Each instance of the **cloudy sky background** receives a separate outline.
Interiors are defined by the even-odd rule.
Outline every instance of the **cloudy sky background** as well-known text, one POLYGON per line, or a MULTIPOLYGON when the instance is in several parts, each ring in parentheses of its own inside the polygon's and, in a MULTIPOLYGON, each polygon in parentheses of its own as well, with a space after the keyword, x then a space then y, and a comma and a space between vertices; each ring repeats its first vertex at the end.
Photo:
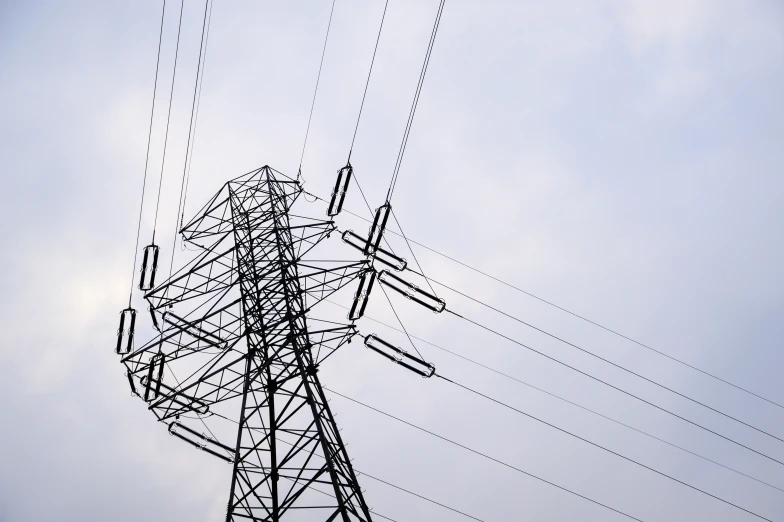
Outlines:
MULTIPOLYGON (((465 2, 448 0, 393 203, 409 237, 778 402, 783 403, 784 249, 781 238, 784 150, 784 6, 774 1, 465 2)), ((216 521, 225 515, 230 468, 170 436, 130 393, 113 350, 119 311, 127 300, 157 45, 160 2, 41 2, 0 3, 0 215, 4 223, 0 264, 0 521, 216 521)), ((225 180, 265 164, 290 174, 296 173, 331 3, 215 0, 186 213, 190 216, 225 180)), ((437 380, 422 380, 354 344, 344 349, 321 374, 325 385, 647 521, 754 520, 751 516, 437 380)), ((486 520, 606 521, 623 517, 334 397, 331 403, 357 468, 486 520)), ((445 314, 436 316, 400 299, 395 305, 411 333, 783 488, 784 468, 611 390, 445 314)), ((784 519, 784 494, 456 359, 422 343, 421 351, 441 373, 774 520, 784 519)), ((745 395, 428 252, 415 251, 427 274, 767 431, 784 436, 783 409, 745 395)), ((438 2, 391 0, 352 162, 372 206, 383 202, 438 2)), ((303 171, 308 191, 327 195, 337 169, 345 163, 383 3, 337 0, 303 171)), ((444 290, 450 308, 783 461, 784 445, 608 366, 444 290)), ((167 260, 184 157, 203 3, 186 0, 158 234, 167 260)), ((400 521, 465 519, 364 477, 367 502, 380 513, 400 521)), ((156 116, 141 242, 150 240, 164 123, 162 109, 156 116)), ((167 103, 179 2, 168 1, 157 108, 167 103)), ((360 326, 405 346, 405 337, 365 320, 360 326)), ((388 322, 395 321, 380 293, 368 314, 388 322)), ((354 186, 346 207, 361 213, 364 205, 354 186)), ((340 226, 366 230, 363 222, 341 215, 340 226)), ((324 206, 302 202, 301 211, 323 216, 324 206)))

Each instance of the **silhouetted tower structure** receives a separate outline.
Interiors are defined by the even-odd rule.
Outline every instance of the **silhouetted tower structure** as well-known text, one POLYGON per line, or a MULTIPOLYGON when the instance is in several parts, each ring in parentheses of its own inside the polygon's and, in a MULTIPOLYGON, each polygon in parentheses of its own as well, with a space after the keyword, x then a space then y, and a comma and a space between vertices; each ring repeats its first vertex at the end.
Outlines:
POLYGON ((354 325, 312 318, 310 311, 326 297, 371 270, 366 260, 349 263, 306 260, 309 251, 336 229, 334 223, 292 215, 291 206, 303 192, 299 183, 266 166, 228 182, 181 232, 185 241, 202 251, 196 258, 146 295, 157 334, 141 348, 132 350, 132 339, 118 339, 118 351, 122 353, 132 391, 142 397, 159 419, 169 425, 169 432, 232 464, 233 468, 226 521, 278 521, 283 518, 294 521, 371 521, 371 516, 318 377, 319 363, 356 334, 354 325), (200 433, 199 420, 212 416, 237 419, 236 439, 229 441, 217 435, 200 433))

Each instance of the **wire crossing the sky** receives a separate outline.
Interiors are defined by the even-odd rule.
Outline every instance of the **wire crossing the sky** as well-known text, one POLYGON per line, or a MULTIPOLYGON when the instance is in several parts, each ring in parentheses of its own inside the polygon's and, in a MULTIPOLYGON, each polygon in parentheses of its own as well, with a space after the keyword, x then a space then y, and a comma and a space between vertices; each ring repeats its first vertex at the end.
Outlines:
POLYGON ((453 380, 438 374, 436 376, 461 388, 472 393, 543 424, 609 453, 678 483, 754 516, 768 522, 772 522, 772 520, 706 491, 642 463, 585 438, 523 411, 453 380))
POLYGON ((482 275, 541 302, 568 314, 646 349, 669 359, 681 365, 685 366, 734 388, 778 407, 784 409, 784 405, 756 393, 682 360, 626 335, 618 331, 605 326, 586 317, 576 313, 494 276, 414 240, 409 241, 425 249, 482 275))
POLYGON ((420 498, 434 504, 479 522, 484 522, 483 520, 451 507, 414 492, 381 479, 356 469, 357 475, 365 476, 372 479, 409 494, 420 498))
MULTIPOLYGON (((650 346, 635 339, 567 309, 551 301, 547 300, 499 278, 413 239, 404 237, 409 242, 484 276, 543 303, 566 313, 624 339, 669 359, 677 363, 690 368, 736 389, 780 408, 784 409, 784 405, 756 393, 682 360, 650 346)), ((346 209, 347 213, 369 223, 368 219, 356 213, 346 209)), ((388 232, 401 237, 405 236, 389 228, 388 232)), ((325 199, 309 193, 313 197, 323 202, 328 203, 325 199)))
POLYGON ((350 163, 351 156, 353 149, 363 109, 370 81, 377 52, 387 10, 389 0, 386 0, 385 2, 380 24, 369 69, 360 106, 354 131, 348 156, 348 162, 350 163))
MULTIPOLYGON (((410 337, 467 362, 522 385, 538 391, 556 399, 569 404, 650 438, 687 453, 739 475, 784 493, 784 489, 776 486, 692 451, 672 443, 666 440, 613 418, 539 387, 485 364, 457 353, 413 334, 408 334, 410 337)), ((407 332, 375 318, 365 315, 364 318, 401 333, 407 332)), ((348 310, 349 308, 331 300, 326 301, 336 306, 348 310)))
POLYGON ((171 278, 175 253, 175 248, 178 235, 177 230, 182 226, 180 221, 181 211, 184 211, 184 203, 183 199, 185 186, 186 175, 189 165, 188 161, 192 135, 194 131, 194 119, 200 75, 203 53, 206 51, 205 46, 205 30, 207 21, 208 7, 211 5, 209 0, 205 0, 204 10, 196 75, 193 93, 188 136, 186 144, 185 162, 183 168, 180 192, 177 213, 172 241, 172 249, 169 275, 171 278))
POLYGON ((165 131, 161 167, 155 213, 152 239, 151 243, 154 243, 155 235, 157 227, 157 222, 165 163, 171 113, 173 95, 175 84, 179 49, 182 23, 182 19, 184 4, 184 0, 181 0, 181 6, 179 16, 178 28, 175 52, 172 78, 165 131))
POLYGON ((386 203, 390 202, 396 184, 413 121, 416 110, 429 63, 445 3, 445 0, 441 0, 439 5, 424 61, 409 115, 401 144, 386 197, 386 203))
POLYGON ((160 59, 160 54, 162 43, 163 28, 165 15, 166 1, 163 0, 163 5, 161 13, 161 17, 159 37, 156 62, 154 86, 151 110, 144 170, 143 182, 141 198, 137 228, 131 284, 130 287, 128 307, 131 307, 133 288, 135 277, 141 224, 147 177, 152 130, 154 117, 160 59))
MULTIPOLYGON (((464 516, 465 517, 481 522, 485 522, 483 520, 443 503, 432 499, 426 496, 390 482, 381 478, 371 475, 365 471, 355 468, 354 469, 357 475, 365 476, 371 479, 419 498, 428 502, 464 516)), ((215 415, 234 424, 238 424, 238 422, 215 412, 215 415)), ((281 439, 279 442, 288 446, 294 446, 290 442, 281 439)), ((315 455, 323 459, 323 455, 317 451, 315 455)), ((263 432, 261 428, 252 428, 256 431, 263 432)), ((378 513, 373 513, 377 515, 378 513)))
POLYGON ((693 421, 655 404, 614 385, 542 352, 501 333, 464 316, 447 309, 446 311, 466 321, 531 351, 563 366, 579 373, 589 378, 616 390, 624 394, 695 426, 699 428, 759 455, 779 464, 784 466, 784 462, 752 448, 693 421))
MULTIPOLYGON (((479 300, 441 282, 431 279, 435 283, 485 307, 494 311, 511 319, 591 356, 659 387, 701 406, 741 424, 779 441, 784 443, 784 440, 779 437, 708 405, 636 372, 553 334, 479 300)), ((421 277, 428 278, 424 274, 418 273, 421 277)))
MULTIPOLYGON (((454 315, 486 330, 510 341, 581 374, 655 408, 668 414, 691 424, 703 430, 726 440, 730 442, 779 464, 784 465, 784 462, 777 459, 708 428, 700 424, 653 403, 627 391, 622 389, 562 361, 535 349, 497 331, 483 325, 451 310, 446 310, 454 315)), ((349 213, 366 221, 369 221, 361 216, 348 210, 349 213)), ((323 198, 310 194, 315 198, 325 202, 323 198)), ((420 272, 419 275, 424 277, 420 272)), ((432 281, 441 284, 434 280, 432 281)))
POLYGON ((195 146, 196 134, 200 105, 201 96, 203 87, 204 71, 206 67, 206 63, 208 46, 210 31, 212 13, 214 5, 214 1, 210 3, 209 12, 207 19, 206 34, 204 38, 204 57, 202 61, 200 77, 197 78, 198 90, 198 94, 196 102, 195 115, 193 122, 193 139, 190 145, 190 154, 186 156, 187 172, 185 179, 185 187, 182 202, 180 216, 180 226, 182 228, 185 211, 190 175, 192 168, 192 163, 193 153, 195 146))
POLYGON ((477 455, 518 472, 550 485, 595 504, 631 519, 639 522, 643 522, 642 520, 610 506, 590 498, 519 468, 448 438, 414 424, 355 399, 354 399, 325 386, 323 388, 331 393, 369 409, 394 420, 404 424, 477 455))
POLYGON ((335 0, 333 0, 330 12, 329 20, 318 71, 316 83, 313 96, 304 140, 298 170, 298 179, 301 175, 301 170, 307 143, 313 113, 321 75, 323 63, 328 41, 335 4, 335 0))

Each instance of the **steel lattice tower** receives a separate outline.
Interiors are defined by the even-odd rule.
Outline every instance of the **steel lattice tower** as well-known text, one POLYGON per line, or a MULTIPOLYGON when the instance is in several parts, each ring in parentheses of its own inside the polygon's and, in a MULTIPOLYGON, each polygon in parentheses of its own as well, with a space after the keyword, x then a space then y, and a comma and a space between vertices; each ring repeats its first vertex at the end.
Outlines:
POLYGON ((233 468, 226 521, 278 521, 287 513, 286 520, 319 521, 371 521, 371 517, 318 378, 319 363, 356 334, 355 326, 311 317, 311 309, 325 298, 369 270, 366 260, 347 263, 307 260, 307 254, 336 228, 332 221, 320 221, 294 215, 290 209, 302 192, 299 183, 266 166, 228 182, 181 232, 187 242, 203 251, 165 282, 146 293, 152 321, 158 331, 146 345, 132 351, 132 337, 117 340, 132 390, 143 398, 160 421, 167 422, 171 433, 231 463, 233 468), (211 431, 201 434, 199 423, 212 416, 237 419, 235 440, 222 440, 211 431))

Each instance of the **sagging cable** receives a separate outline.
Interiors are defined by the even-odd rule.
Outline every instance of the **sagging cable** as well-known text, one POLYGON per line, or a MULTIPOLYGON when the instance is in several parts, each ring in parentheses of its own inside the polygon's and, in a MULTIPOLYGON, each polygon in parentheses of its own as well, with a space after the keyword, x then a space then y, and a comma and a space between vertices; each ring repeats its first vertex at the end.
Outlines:
POLYGON ((374 334, 370 334, 365 337, 364 343, 366 347, 376 352, 394 362, 404 367, 425 378, 431 378, 435 373, 435 366, 414 355, 410 354, 404 350, 391 344, 374 334))
POLYGON ((382 270, 379 274, 378 278, 381 283, 421 305, 436 313, 440 313, 445 310, 446 304, 444 300, 424 290, 392 273, 387 270, 382 270))

